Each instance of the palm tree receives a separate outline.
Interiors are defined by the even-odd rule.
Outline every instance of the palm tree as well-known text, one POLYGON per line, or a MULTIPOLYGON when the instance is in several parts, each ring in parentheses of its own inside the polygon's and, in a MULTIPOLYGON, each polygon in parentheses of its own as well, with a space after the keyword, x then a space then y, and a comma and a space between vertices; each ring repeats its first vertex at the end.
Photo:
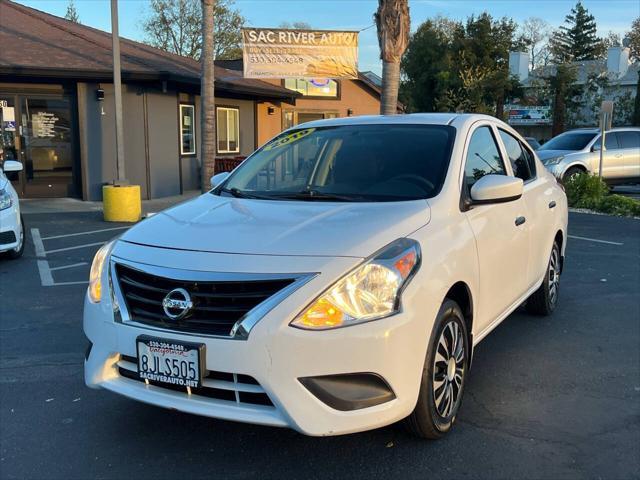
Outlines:
POLYGON ((410 20, 408 0, 379 0, 379 7, 374 17, 377 28, 377 34, 383 62, 383 79, 382 83, 381 114, 390 115, 397 113, 397 102, 400 79, 400 64, 401 58, 408 45, 410 29, 410 20))
POLYGON ((201 88, 200 128, 201 142, 200 154, 201 158, 201 192, 206 192, 210 187, 210 178, 214 173, 216 144, 214 82, 214 11, 216 0, 201 0, 202 10, 201 88))

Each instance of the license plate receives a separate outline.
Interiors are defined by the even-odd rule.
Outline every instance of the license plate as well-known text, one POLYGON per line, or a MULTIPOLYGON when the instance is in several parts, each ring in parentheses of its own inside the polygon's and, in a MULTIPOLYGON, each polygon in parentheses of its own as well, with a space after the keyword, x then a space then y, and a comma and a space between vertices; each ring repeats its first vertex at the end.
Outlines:
POLYGON ((141 379, 178 386, 196 388, 201 387, 202 373, 204 369, 204 344, 181 342, 145 336, 139 336, 137 340, 138 374, 141 379))

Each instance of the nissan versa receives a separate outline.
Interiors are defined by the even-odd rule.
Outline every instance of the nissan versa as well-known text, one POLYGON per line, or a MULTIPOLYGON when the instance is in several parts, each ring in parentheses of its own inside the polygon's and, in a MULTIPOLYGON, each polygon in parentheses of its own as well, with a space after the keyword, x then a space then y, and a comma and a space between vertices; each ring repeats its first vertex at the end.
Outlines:
POLYGON ((146 219, 98 251, 92 264, 84 311, 84 330, 90 342, 85 361, 85 381, 89 387, 100 387, 151 404, 212 417, 293 428, 308 435, 333 435, 368 430, 404 419, 413 434, 436 439, 450 430, 458 413, 470 370, 473 348, 523 302, 533 314, 550 315, 557 306, 567 228, 567 206, 564 191, 519 135, 501 121, 482 115, 418 114, 388 117, 358 117, 311 122, 286 131, 256 151, 232 173, 213 176, 211 192, 146 219))

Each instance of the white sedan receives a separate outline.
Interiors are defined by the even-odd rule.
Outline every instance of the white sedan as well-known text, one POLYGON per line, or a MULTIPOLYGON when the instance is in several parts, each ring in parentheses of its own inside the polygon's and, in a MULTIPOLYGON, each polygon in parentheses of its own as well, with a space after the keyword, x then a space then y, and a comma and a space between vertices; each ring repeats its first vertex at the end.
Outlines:
POLYGON ((293 428, 308 435, 334 435, 367 430, 403 420, 418 437, 439 438, 451 429, 458 414, 475 346, 523 302, 532 314, 549 315, 556 309, 567 234, 567 203, 563 189, 536 157, 522 137, 504 123, 488 116, 460 114, 420 114, 345 118, 313 122, 289 129, 262 147, 233 172, 212 177, 212 191, 143 221, 95 254, 84 310, 84 330, 89 341, 85 364, 85 382, 146 403, 212 417, 293 428))
POLYGON ((20 212, 20 208, 18 196, 11 183, 6 176, 4 172, 16 172, 22 170, 22 163, 12 160, 5 160, 0 169, 0 253, 4 253, 7 257, 12 259, 19 258, 24 253, 24 224, 20 212))

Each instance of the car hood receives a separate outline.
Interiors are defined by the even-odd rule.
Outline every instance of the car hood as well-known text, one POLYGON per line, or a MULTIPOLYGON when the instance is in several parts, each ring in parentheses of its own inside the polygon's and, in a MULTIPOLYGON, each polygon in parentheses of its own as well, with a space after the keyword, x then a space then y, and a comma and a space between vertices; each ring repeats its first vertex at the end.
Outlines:
POLYGON ((540 160, 544 163, 548 160, 559 156, 571 154, 577 152, 570 150, 540 150, 540 149, 536 151, 536 154, 540 160))
POLYGON ((6 178, 0 172, 0 190, 3 190, 6 185, 8 182, 6 178))
POLYGON ((152 216, 127 231, 120 239, 128 242, 164 248, 236 254, 353 257, 367 257, 395 239, 406 236, 429 222, 430 210, 426 200, 375 203, 353 202, 344 203, 326 202, 259 200, 222 197, 208 193, 152 216))

